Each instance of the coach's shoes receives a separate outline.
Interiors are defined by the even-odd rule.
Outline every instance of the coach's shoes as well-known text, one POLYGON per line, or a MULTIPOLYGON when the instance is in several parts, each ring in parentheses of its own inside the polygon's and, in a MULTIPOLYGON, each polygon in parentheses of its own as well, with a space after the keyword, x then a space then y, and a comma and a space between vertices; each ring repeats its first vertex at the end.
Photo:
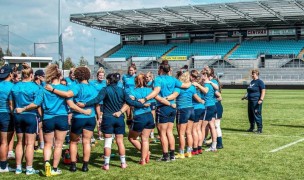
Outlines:
POLYGON ((254 132, 254 129, 248 128, 250 129, 246 130, 246 132, 254 132))
POLYGON ((103 170, 109 170, 109 164, 104 164, 102 167, 103 170))
POLYGON ((74 172, 76 172, 77 171, 76 164, 75 162, 72 162, 70 166, 69 171, 74 172))
POLYGON ((262 132, 261 128, 260 130, 259 128, 258 130, 254 132, 257 134, 261 134, 262 132))

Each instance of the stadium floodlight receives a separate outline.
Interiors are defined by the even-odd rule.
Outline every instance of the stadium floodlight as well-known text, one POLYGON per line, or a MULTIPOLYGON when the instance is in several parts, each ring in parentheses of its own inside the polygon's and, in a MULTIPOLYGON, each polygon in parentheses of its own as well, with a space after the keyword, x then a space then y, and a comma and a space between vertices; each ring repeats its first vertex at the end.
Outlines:
POLYGON ((258 24, 253 18, 246 13, 245 13, 234 7, 228 4, 224 4, 225 8, 226 8, 231 11, 237 14, 250 21, 254 23, 258 24))
POLYGON ((174 11, 169 9, 170 8, 161 8, 162 10, 163 11, 168 13, 169 14, 182 19, 196 25, 199 25, 197 21, 190 18, 182 15, 174 11))
POLYGON ((199 8, 195 6, 192 6, 191 4, 191 8, 197 12, 198 12, 206 16, 211 17, 215 20, 223 24, 227 24, 227 26, 229 26, 226 21, 221 18, 217 15, 215 15, 203 9, 199 8))
POLYGON ((138 21, 133 20, 126 17, 122 15, 116 14, 115 14, 112 12, 107 12, 108 15, 117 17, 118 18, 124 20, 122 21, 127 21, 135 24, 142 27, 147 28, 147 25, 138 21))
POLYGON ((261 7, 267 11, 271 14, 275 16, 281 20, 282 21, 288 24, 289 25, 291 24, 287 21, 286 21, 284 17, 277 12, 270 8, 267 4, 263 2, 257 1, 257 4, 261 7))
POLYGON ((133 10, 133 11, 135 14, 139 14, 149 19, 159 22, 168 26, 172 26, 172 24, 162 19, 154 17, 147 13, 136 10, 133 10))
POLYGON ((294 0, 293 3, 297 6, 304 11, 304 5, 299 2, 296 0, 294 0))

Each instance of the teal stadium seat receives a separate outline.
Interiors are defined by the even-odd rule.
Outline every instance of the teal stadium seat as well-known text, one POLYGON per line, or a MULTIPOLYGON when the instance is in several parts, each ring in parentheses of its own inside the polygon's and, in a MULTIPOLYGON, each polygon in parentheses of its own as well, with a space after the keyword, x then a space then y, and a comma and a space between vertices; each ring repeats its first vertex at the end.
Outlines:
POLYGON ((278 54, 293 54, 297 55, 301 50, 304 46, 304 40, 294 41, 296 40, 274 40, 272 41, 247 41, 243 42, 237 50, 233 52, 233 54, 228 58, 233 59, 256 59, 258 55, 262 53, 265 54, 269 55, 278 54))

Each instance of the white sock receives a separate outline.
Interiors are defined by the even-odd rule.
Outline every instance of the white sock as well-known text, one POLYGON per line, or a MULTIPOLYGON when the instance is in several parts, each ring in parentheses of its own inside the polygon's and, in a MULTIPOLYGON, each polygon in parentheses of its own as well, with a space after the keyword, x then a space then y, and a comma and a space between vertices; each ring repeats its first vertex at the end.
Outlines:
POLYGON ((220 121, 218 120, 215 121, 215 126, 217 134, 217 137, 222 137, 222 133, 220 125, 220 121))
POLYGON ((110 156, 104 156, 104 160, 105 160, 104 164, 109 164, 110 160, 110 156))
POLYGON ((212 146, 210 146, 214 149, 216 149, 217 142, 212 142, 212 146))
POLYGON ((187 147, 187 153, 192 152, 192 147, 187 147))
POLYGON ((121 164, 125 164, 126 162, 125 155, 121 155, 123 156, 120 156, 121 164))

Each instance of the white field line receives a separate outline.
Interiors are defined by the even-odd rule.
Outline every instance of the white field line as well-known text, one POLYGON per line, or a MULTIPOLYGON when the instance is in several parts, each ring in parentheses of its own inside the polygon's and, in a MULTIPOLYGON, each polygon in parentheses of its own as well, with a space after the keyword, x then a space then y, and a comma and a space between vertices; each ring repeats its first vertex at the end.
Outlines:
POLYGON ((299 135, 292 136, 276 135, 270 135, 262 134, 246 133, 237 133, 227 132, 223 132, 223 137, 225 134, 230 135, 234 135, 249 136, 255 136, 260 137, 258 136, 265 137, 272 137, 285 138, 283 137, 290 138, 304 137, 299 135))
POLYGON ((273 153, 281 150, 291 146, 303 141, 304 141, 304 138, 301 139, 296 141, 288 144, 280 147, 269 152, 272 152, 273 153))

